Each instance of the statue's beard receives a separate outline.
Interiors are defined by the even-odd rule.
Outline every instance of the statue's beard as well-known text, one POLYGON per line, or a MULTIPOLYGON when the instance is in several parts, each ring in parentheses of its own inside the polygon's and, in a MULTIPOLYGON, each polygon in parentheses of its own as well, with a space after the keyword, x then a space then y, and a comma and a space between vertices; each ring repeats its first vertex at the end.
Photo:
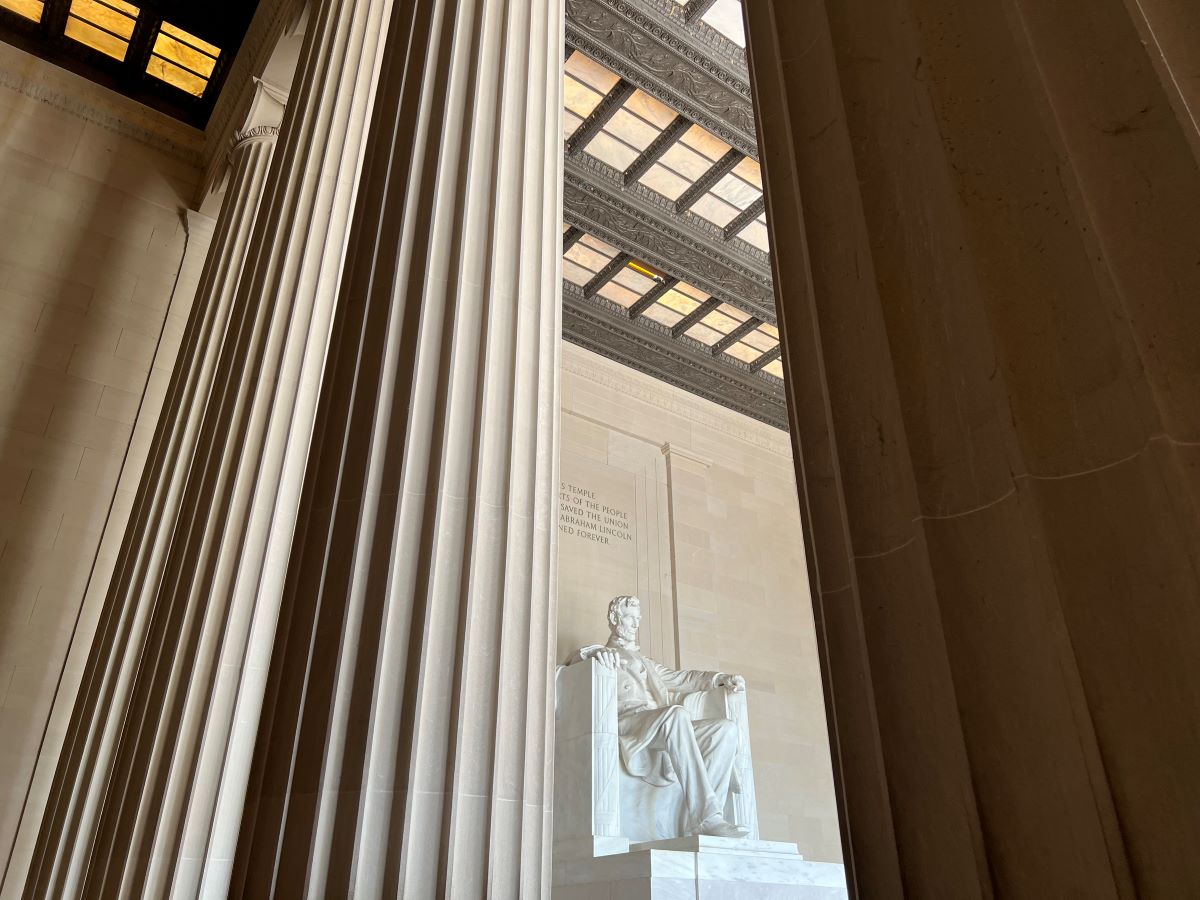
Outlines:
POLYGON ((638 645, 638 629, 634 628, 626 628, 618 626, 614 629, 613 634, 614 641, 620 645, 636 649, 638 645))

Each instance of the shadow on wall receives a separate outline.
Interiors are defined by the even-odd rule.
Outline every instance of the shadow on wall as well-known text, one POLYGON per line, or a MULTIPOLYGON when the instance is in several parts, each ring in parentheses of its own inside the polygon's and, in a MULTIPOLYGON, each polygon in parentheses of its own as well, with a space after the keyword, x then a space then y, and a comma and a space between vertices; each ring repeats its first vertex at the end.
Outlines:
POLYGON ((142 399, 156 415, 165 388, 166 374, 150 369, 165 326, 166 315, 187 241, 181 215, 200 177, 195 166, 9 88, 0 88, 0 369, 0 859, 6 868, 40 745, 61 736, 46 734, 49 716, 74 632, 94 626, 78 620, 89 579, 106 583, 114 560, 99 555, 103 531, 110 515, 117 525, 127 517, 133 494, 117 482, 127 456, 140 466, 147 448, 130 442, 142 399))

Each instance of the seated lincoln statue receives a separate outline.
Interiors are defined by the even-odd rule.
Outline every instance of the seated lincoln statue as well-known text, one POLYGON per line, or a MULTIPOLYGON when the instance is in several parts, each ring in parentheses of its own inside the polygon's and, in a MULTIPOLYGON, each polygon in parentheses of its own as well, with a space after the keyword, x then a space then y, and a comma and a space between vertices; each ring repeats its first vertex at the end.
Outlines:
POLYGON ((591 659, 616 673, 617 728, 621 763, 627 774, 652 786, 680 785, 684 807, 681 811, 682 836, 695 834, 729 838, 745 838, 750 829, 728 821, 725 813, 739 748, 739 726, 728 718, 705 717, 704 707, 684 704, 688 695, 700 696, 709 691, 743 692, 746 684, 742 676, 703 671, 674 671, 643 655, 637 642, 641 615, 639 598, 619 595, 609 603, 608 614, 611 635, 606 644, 587 646, 571 655, 568 665, 591 659))

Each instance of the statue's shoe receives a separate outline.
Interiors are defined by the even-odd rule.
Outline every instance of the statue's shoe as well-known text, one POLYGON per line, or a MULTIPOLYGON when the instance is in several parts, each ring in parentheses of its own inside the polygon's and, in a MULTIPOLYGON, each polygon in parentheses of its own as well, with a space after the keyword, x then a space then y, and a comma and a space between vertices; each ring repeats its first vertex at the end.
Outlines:
POLYGON ((700 825, 697 833, 702 835, 725 838, 740 839, 746 838, 749 834, 749 829, 744 827, 731 824, 722 817, 714 816, 700 825))

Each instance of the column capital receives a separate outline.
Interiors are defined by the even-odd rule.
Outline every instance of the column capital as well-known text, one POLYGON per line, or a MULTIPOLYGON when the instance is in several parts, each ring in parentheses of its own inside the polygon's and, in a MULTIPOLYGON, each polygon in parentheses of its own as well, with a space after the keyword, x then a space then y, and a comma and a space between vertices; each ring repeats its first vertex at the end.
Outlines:
POLYGON ((255 77, 253 92, 242 125, 233 133, 230 148, 231 153, 244 143, 252 141, 271 140, 278 136, 288 97, 287 91, 260 78, 255 77))

